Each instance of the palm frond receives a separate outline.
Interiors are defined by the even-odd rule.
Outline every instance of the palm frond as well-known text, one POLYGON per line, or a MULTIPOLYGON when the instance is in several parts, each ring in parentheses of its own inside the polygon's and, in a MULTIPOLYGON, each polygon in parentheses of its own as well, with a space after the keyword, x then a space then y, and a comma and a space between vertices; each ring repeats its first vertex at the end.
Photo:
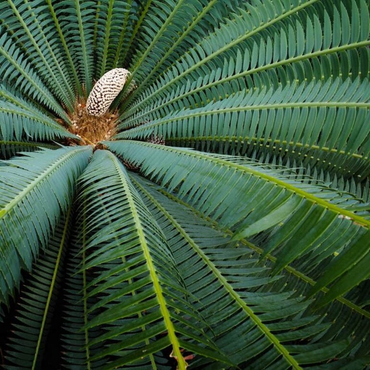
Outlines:
POLYGON ((98 5, 97 12, 98 20, 96 26, 96 34, 94 43, 99 51, 96 63, 97 76, 102 76, 110 70, 117 67, 114 62, 114 58, 117 54, 117 45, 121 45, 118 54, 121 50, 125 32, 127 29, 127 24, 130 12, 130 7, 128 3, 124 1, 105 0, 100 2, 98 5), (122 20, 124 20, 126 27, 122 27, 122 20))
MULTIPOLYGON (((136 75, 140 76, 140 73, 143 66, 146 71, 152 69, 158 59, 164 51, 158 44, 162 38, 167 38, 176 30, 170 28, 177 28, 177 23, 173 21, 180 9, 184 7, 184 1, 182 0, 176 2, 172 0, 166 0, 166 4, 164 7, 163 2, 155 0, 151 2, 152 8, 152 12, 148 12, 143 28, 145 29, 145 34, 143 34, 138 47, 136 47, 136 52, 130 68, 131 74, 129 79, 129 83, 134 79, 136 75), (155 49, 156 53, 152 53, 155 49), (150 66, 146 67, 147 63, 150 66)), ((129 85, 128 83, 125 89, 116 100, 117 103, 121 100, 120 96, 124 96, 129 85)), ((116 107, 115 103, 112 107, 116 107)))
POLYGON ((8 38, 7 34, 2 32, 0 27, 0 74, 3 80, 17 87, 22 93, 39 102, 51 109, 67 122, 69 122, 69 119, 59 103, 55 99, 37 75, 31 65, 26 60, 24 54, 17 49, 12 40, 8 38))
MULTIPOLYGON (((325 262, 321 263, 326 256, 333 254, 335 255, 337 250, 343 245, 339 243, 333 250, 331 243, 328 253, 324 246, 320 246, 324 249, 318 248, 312 253, 307 254, 301 259, 299 258, 291 264, 284 267, 280 274, 284 272, 290 274, 293 280, 297 278, 301 284, 310 290, 309 286, 313 286, 317 283, 313 278, 319 276, 325 262), (325 254, 318 259, 320 253, 325 254), (307 264, 310 264, 309 269, 307 264)), ((160 186, 141 177, 132 175, 135 184, 140 187, 144 186, 146 190, 152 190, 152 194, 155 194, 155 198, 160 197, 163 195, 181 207, 186 207, 185 213, 189 212, 206 221, 209 226, 225 235, 234 239, 235 232, 230 229, 227 229, 215 221, 201 213, 187 202, 179 199, 176 193, 170 193, 160 186)), ((278 259, 264 249, 273 233, 262 233, 249 239, 241 239, 237 242, 250 249, 259 255, 261 259, 265 258, 275 265, 278 259)), ((359 301, 366 302, 367 297, 365 293, 363 300, 359 300, 357 296, 350 295, 350 300, 343 297, 336 297, 336 300, 345 306, 347 310, 353 311, 365 318, 370 318, 370 312, 358 305, 355 301, 359 301)), ((323 287, 320 292, 327 293, 328 289, 323 287)), ((299 292, 303 293, 302 288, 299 292)), ((202 223, 203 221, 197 221, 202 223)))
POLYGON ((7 140, 12 138, 16 138, 19 140, 27 138, 33 140, 41 140, 50 141, 59 137, 70 138, 78 138, 69 132, 55 121, 39 112, 37 113, 25 109, 13 104, 13 103, 1 101, 2 106, 0 107, 1 137, 7 140))
POLYGON ((168 144, 196 147, 196 149, 236 155, 270 155, 282 153, 285 159, 300 161, 306 167, 322 169, 330 175, 342 176, 360 181, 369 174, 369 164, 370 144, 369 135, 370 129, 367 124, 369 112, 369 82, 367 78, 362 81, 358 78, 354 81, 348 79, 344 82, 340 79, 321 81, 281 86, 276 90, 272 88, 236 93, 222 101, 212 102, 202 108, 182 110, 132 129, 119 133, 115 138, 122 139, 145 139, 154 134, 163 137, 168 144))
POLYGON ((77 70, 78 76, 85 88, 84 93, 88 95, 92 88, 94 72, 93 47, 94 35, 94 21, 96 16, 97 8, 96 2, 90 1, 73 1, 67 0, 60 2, 52 2, 54 13, 58 20, 63 40, 67 46, 73 60, 73 64, 77 70))
MULTIPOLYGON (((231 158, 146 143, 126 141, 120 142, 105 143, 109 149, 122 156, 128 162, 140 167, 144 174, 159 182, 171 190, 176 189, 180 199, 186 199, 203 214, 211 217, 225 227, 229 227, 236 233, 235 240, 252 236, 278 225, 278 229, 266 249, 269 252, 278 250, 277 262, 272 272, 277 273, 295 259, 317 247, 316 242, 330 237, 333 228, 339 232, 341 225, 349 225, 350 233, 345 232, 345 227, 341 230, 342 243, 358 263, 366 256, 369 246, 367 239, 370 223, 367 213, 363 216, 356 213, 356 208, 351 211, 351 204, 341 204, 341 196, 333 190, 298 182, 275 171, 251 163, 235 164, 231 158)), ((352 287, 361 283, 361 279, 351 281, 352 287)), ((352 265, 349 261, 345 270, 350 270, 352 265)))
POLYGON ((6 140, 0 140, 0 159, 8 159, 22 152, 30 152, 38 150, 41 148, 54 149, 59 148, 55 145, 50 144, 46 144, 42 142, 30 142, 26 141, 6 140))
POLYGON ((15 87, 1 81, 0 86, 0 96, 1 100, 7 101, 22 108, 26 110, 32 111, 33 114, 37 114, 42 117, 46 115, 51 115, 40 103, 38 103, 34 100, 28 98, 20 91, 15 88, 15 87))
POLYGON ((33 261, 39 253, 39 249, 45 247, 61 214, 71 204, 74 188, 73 184, 86 164, 92 149, 86 148, 64 148, 56 150, 44 150, 27 154, 7 161, 5 166, 0 167, 0 181, 1 185, 0 200, 0 231, 1 259, 0 266, 1 302, 8 302, 9 295, 14 293, 14 289, 19 286, 21 269, 30 271, 33 261))
MULTIPOLYGON (((319 361, 318 357, 313 359, 314 349, 303 354, 297 344, 292 352, 289 342, 293 340, 313 340, 326 353, 323 357, 351 351, 359 342, 345 344, 340 336, 328 342, 322 333, 327 333, 333 323, 319 320, 319 316, 306 308, 311 303, 303 301, 285 288, 282 292, 279 280, 283 280, 285 276, 269 277, 269 271, 274 265, 260 261, 254 250, 246 246, 235 247, 228 235, 214 229, 215 225, 198 218, 187 208, 166 198, 152 183, 143 181, 138 175, 132 176, 132 180, 146 200, 147 205, 165 232, 178 267, 187 287, 195 297, 193 304, 198 307, 204 319, 210 323, 216 341, 232 359, 236 363, 242 368, 265 368, 261 361, 266 365, 270 362, 292 368, 301 368, 301 365, 319 361), (293 307, 299 314, 291 317, 293 307), (248 293, 243 293, 242 289, 247 289, 248 293), (243 334, 246 329, 249 334, 243 334)), ((215 364, 203 359, 194 362, 193 367, 216 369, 215 364)), ((332 316, 332 309, 328 308, 327 316, 332 316)))
MULTIPOLYGON (((214 0, 212 1, 197 1, 187 2, 177 8, 173 8, 172 16, 171 22, 163 23, 162 28, 166 28, 163 33, 158 33, 158 25, 168 18, 167 11, 171 5, 169 1, 163 9, 153 7, 153 10, 147 14, 148 21, 143 27, 146 31, 141 32, 143 40, 140 46, 140 49, 136 49, 136 55, 139 51, 143 54, 151 41, 155 44, 156 53, 147 53, 146 58, 141 58, 137 67, 136 79, 140 80, 140 85, 125 101, 124 105, 129 105, 130 101, 167 69, 171 66, 171 62, 182 55, 187 49, 189 43, 193 43, 193 40, 201 38, 215 28, 220 21, 230 9, 234 5, 232 1, 222 4, 214 0), (191 22, 187 23, 190 18, 191 22)), ((133 65, 130 70, 135 69, 135 65, 133 65)))
POLYGON ((5 367, 7 369, 12 369, 16 367, 19 369, 37 369, 41 367, 42 360, 48 335, 50 330, 50 325, 54 312, 57 298, 60 291, 61 280, 64 267, 64 262, 71 224, 71 209, 69 209, 66 216, 63 216, 57 226, 45 250, 34 264, 31 274, 22 287, 21 293, 18 299, 17 313, 16 318, 12 324, 12 332, 9 341, 9 347, 6 352, 5 357, 8 363, 5 367))
MULTIPOLYGON (((164 52, 162 48, 159 48, 160 55, 148 58, 147 58, 156 46, 161 38, 166 32, 170 32, 169 28, 171 28, 171 23, 180 9, 184 7, 184 2, 181 0, 176 3, 174 0, 166 0, 166 4, 160 8, 158 5, 160 4, 158 0, 153 0, 154 5, 151 9, 151 13, 145 21, 145 26, 142 26, 146 29, 147 37, 143 37, 141 45, 136 50, 136 57, 131 64, 131 71, 133 78, 138 74, 138 69, 144 64, 150 62, 152 58, 157 58, 164 52)), ((176 22, 172 22, 175 23, 172 27, 177 27, 176 22)))
POLYGON ((86 256, 86 214, 84 214, 79 224, 75 221, 67 258, 66 264, 65 285, 63 294, 64 302, 63 322, 62 325, 63 330, 62 337, 63 357, 63 368, 70 369, 94 369, 104 364, 102 361, 92 362, 91 358, 97 351, 101 349, 100 345, 89 347, 89 340, 93 340, 101 332, 98 330, 80 330, 86 325, 91 317, 87 311, 89 306, 96 303, 96 299, 86 300, 86 294, 87 284, 91 282, 92 278, 84 269, 80 271, 84 267, 84 263, 86 256))
POLYGON ((170 370, 190 368, 206 370, 256 369, 364 370, 370 363, 370 229, 370 130, 369 126, 370 8, 369 0, 98 0, 0 0, 0 159, 0 222, 0 330, 11 335, 0 335, 0 364, 8 369, 33 368, 170 370), (115 67, 131 71, 131 76, 104 116, 89 117, 91 90, 98 104, 119 87, 114 78, 99 86, 94 83, 115 67), (59 281, 64 295, 58 297, 54 319, 50 322, 59 281), (65 253, 66 268, 63 283, 60 275, 65 253), (98 142, 97 129, 108 142, 98 142))
POLYGON ((29 6, 27 10, 18 2, 10 1, 0 3, 0 12, 7 15, 3 19, 3 27, 9 30, 8 37, 17 43, 21 48, 25 50, 26 55, 45 83, 55 96, 59 97, 71 112, 73 110, 74 94, 69 73, 64 63, 64 54, 61 53, 54 36, 54 26, 51 16, 50 18, 43 8, 43 1, 37 1, 33 2, 33 9, 29 6), (36 14, 34 8, 40 8, 36 14), (47 34, 44 30, 48 30, 47 34))
POLYGON ((68 46, 63 31, 62 33, 62 28, 55 10, 52 3, 52 0, 46 0, 48 5, 49 10, 55 25, 56 31, 57 32, 64 51, 66 57, 68 61, 68 64, 71 75, 73 75, 74 82, 76 86, 76 89, 79 95, 83 95, 81 84, 78 78, 77 70, 72 57, 71 51, 68 46))
POLYGON ((151 6, 153 0, 146 0, 141 2, 134 2, 133 6, 137 7, 133 17, 134 22, 128 26, 128 39, 126 45, 122 45, 122 52, 116 54, 115 61, 120 65, 129 65, 135 53, 136 45, 133 45, 134 41, 138 39, 139 30, 143 25, 143 23, 151 6))
POLYGON ((181 369, 185 369, 185 361, 181 352, 181 347, 220 360, 227 361, 203 332, 204 326, 187 301, 187 293, 182 286, 172 257, 161 231, 142 202, 127 176, 125 169, 114 155, 108 152, 97 151, 81 178, 81 196, 82 201, 80 217, 86 217, 86 256, 83 271, 94 269, 98 272, 91 284, 86 298, 97 297, 98 303, 89 308, 88 313, 98 313, 83 329, 90 329, 98 326, 106 332, 89 343, 89 346, 104 341, 108 347, 94 356, 91 360, 102 358, 113 361, 101 368, 106 369, 130 363, 142 363, 143 353, 146 360, 153 361, 152 355, 160 350, 171 347, 181 369), (107 171, 103 174, 98 170, 103 162, 107 171), (192 333, 185 327, 191 323, 192 333), (102 211, 105 215, 103 223, 100 216, 102 211), (114 340, 109 346, 107 340, 114 340), (109 263, 109 268, 103 267, 109 263))
POLYGON ((123 105, 121 110, 125 128, 132 127, 143 122, 161 117, 176 109, 202 106, 213 100, 219 100, 245 88, 249 89, 274 86, 276 89, 280 84, 284 84, 297 80, 301 82, 305 80, 318 79, 327 76, 368 76, 368 59, 369 31, 366 16, 369 12, 369 8, 365 1, 351 2, 350 6, 346 0, 334 4, 325 3, 325 9, 313 8, 314 1, 290 4, 278 1, 246 6, 248 8, 234 15, 233 23, 228 21, 210 37, 204 39, 182 58, 150 87, 139 96, 136 102, 129 106, 123 105), (360 13, 366 14, 363 19, 357 19, 355 15, 360 13), (345 33, 337 34, 339 29, 344 29, 345 33), (335 13, 335 18, 331 19, 329 15, 335 13), (354 15, 349 19, 349 13, 354 15))

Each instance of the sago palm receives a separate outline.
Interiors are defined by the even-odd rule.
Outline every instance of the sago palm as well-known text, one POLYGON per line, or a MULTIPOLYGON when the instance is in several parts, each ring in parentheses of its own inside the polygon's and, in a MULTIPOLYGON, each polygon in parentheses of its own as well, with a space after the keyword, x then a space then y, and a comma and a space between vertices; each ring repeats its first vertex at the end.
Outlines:
POLYGON ((370 227, 369 182, 370 164, 369 1, 365 0, 103 0, 0 0, 0 246, 1 360, 6 369, 186 369, 363 369, 370 363, 370 284, 370 227), (103 75, 117 68, 130 71, 116 87, 107 78, 94 91, 94 86, 103 75), (93 90, 94 98, 94 108, 86 109, 87 99, 93 90))

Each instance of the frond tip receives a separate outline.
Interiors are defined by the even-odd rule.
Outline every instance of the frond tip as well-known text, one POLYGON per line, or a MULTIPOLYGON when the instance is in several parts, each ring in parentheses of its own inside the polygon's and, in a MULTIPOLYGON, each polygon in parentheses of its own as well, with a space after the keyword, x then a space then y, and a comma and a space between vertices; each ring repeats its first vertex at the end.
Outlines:
POLYGON ((101 116, 106 112, 113 101, 121 91, 125 83, 130 72, 128 70, 121 68, 116 68, 104 74, 97 82, 90 93, 87 102, 86 109, 89 114, 95 116, 101 116))

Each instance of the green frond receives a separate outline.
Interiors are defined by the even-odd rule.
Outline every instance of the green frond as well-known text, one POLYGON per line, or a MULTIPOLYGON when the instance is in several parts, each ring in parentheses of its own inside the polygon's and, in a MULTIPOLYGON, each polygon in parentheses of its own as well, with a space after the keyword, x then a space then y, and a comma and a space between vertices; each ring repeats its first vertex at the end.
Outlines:
POLYGON ((84 92, 87 96, 92 89, 94 72, 93 46, 94 28, 94 23, 96 15, 97 2, 89 1, 73 1, 67 0, 65 1, 48 1, 49 7, 52 8, 52 14, 54 18, 54 23, 58 24, 57 28, 60 39, 61 38, 64 49, 68 49, 70 56, 67 57, 71 64, 71 60, 76 71, 81 85, 84 85, 84 92))
POLYGON ((32 272, 23 285, 21 291, 16 310, 17 312, 16 317, 12 324, 12 331, 5 357, 7 361, 6 369, 13 369, 17 366, 18 369, 39 369, 41 365, 46 343, 50 329, 50 325, 53 317, 57 298, 61 288, 61 281, 64 268, 64 262, 71 224, 71 209, 69 209, 66 215, 62 217, 55 229, 54 233, 45 249, 34 264, 32 272))
MULTIPOLYGON (((158 145, 128 141, 105 143, 109 149, 122 156, 128 162, 141 167, 141 171, 170 190, 176 189, 180 199, 186 199, 203 214, 211 217, 225 227, 231 228, 236 234, 233 239, 237 240, 251 236, 278 226, 273 238, 266 247, 267 252, 277 251, 277 262, 272 272, 276 274, 300 256, 317 247, 317 243, 330 237, 333 231, 341 232, 341 245, 338 252, 344 247, 357 263, 363 259, 369 249, 368 239, 370 222, 366 214, 361 216, 351 209, 351 204, 342 204, 341 194, 329 189, 296 181, 272 169, 257 166, 254 162, 238 164, 226 156, 219 156, 158 145), (346 224, 351 231, 346 233, 346 224), (357 241, 361 237, 361 243, 357 241)), ((349 260, 345 270, 339 271, 340 275, 351 268, 352 264, 349 260)), ((362 278, 358 276, 359 280, 351 280, 352 287, 360 283, 362 278)))
MULTIPOLYGON (((136 59, 131 62, 131 69, 130 69, 133 78, 137 75, 140 67, 142 68, 142 64, 151 62, 151 59, 158 58, 159 55, 150 57, 150 55, 160 40, 164 37, 168 36, 167 32, 171 33, 171 27, 177 28, 177 22, 173 22, 179 10, 184 7, 184 1, 182 0, 176 2, 172 0, 167 0, 165 5, 161 9, 155 5, 159 5, 160 1, 154 0, 152 2, 152 10, 147 16, 144 27, 148 36, 144 38, 141 47, 136 49, 136 59)), ((164 50, 162 48, 158 48, 162 54, 164 50)))
POLYGON ((255 5, 248 5, 246 10, 240 9, 240 14, 235 14, 232 22, 228 21, 209 38, 205 38, 163 75, 129 107, 123 104, 121 111, 125 127, 132 127, 145 121, 162 117, 171 111, 183 108, 203 106, 212 100, 219 100, 241 90, 274 86, 291 82, 318 79, 328 76, 368 76, 368 61, 369 29, 367 20, 362 21, 352 17, 348 25, 348 13, 368 12, 368 6, 364 1, 352 2, 352 9, 345 5, 347 1, 342 1, 335 5, 326 3, 324 9, 319 10, 312 6, 317 1, 309 1, 298 4, 279 4, 280 1, 255 5), (346 29, 346 36, 337 38, 337 29, 346 29), (339 13, 332 21, 328 14, 339 13))
MULTIPOLYGON (((87 95, 91 91, 94 73, 93 58, 93 47, 92 43, 94 19, 96 12, 96 3, 91 1, 83 2, 77 1, 66 1, 62 4, 58 5, 62 13, 65 12, 65 17, 63 17, 63 26, 68 28, 73 27, 76 32, 68 34, 70 37, 67 42, 77 57, 79 74, 85 86, 87 95)), ((60 14, 57 15, 60 19, 60 14)))
POLYGON ((132 99, 136 97, 150 83, 160 74, 171 65, 169 61, 181 56, 187 50, 188 44, 193 42, 193 40, 201 38, 216 26, 233 5, 231 1, 226 4, 221 4, 216 1, 200 1, 195 1, 182 3, 168 2, 165 7, 152 7, 146 16, 147 20, 143 26, 144 31, 138 36, 142 38, 139 48, 136 48, 136 57, 131 63, 130 71, 135 71, 133 78, 140 80, 140 86, 126 99, 124 104, 128 105, 132 99), (157 53, 149 52, 154 47, 157 53), (188 20, 191 21, 189 25, 188 20), (170 14, 167 13, 171 10, 170 14))
POLYGON ((57 149, 58 147, 57 145, 47 144, 40 142, 16 141, 17 140, 0 140, 0 159, 8 159, 22 152, 30 152, 38 150, 41 148, 53 149, 57 149))
MULTIPOLYGON (((146 200, 147 205, 165 232, 180 272, 192 293, 196 297, 193 304, 199 307, 203 318, 209 322, 217 341, 231 358, 242 368, 265 368, 261 363, 271 362, 300 369, 302 364, 309 364, 315 351, 296 356, 300 351, 297 345, 292 353, 288 341, 300 339, 310 340, 327 332, 332 325, 330 321, 321 322, 317 314, 305 310, 309 302, 302 301, 287 290, 280 292, 281 286, 279 282, 284 276, 269 278, 270 263, 261 263, 254 251, 246 246, 235 247, 228 236, 216 230, 214 225, 198 218, 187 208, 164 197, 152 183, 142 181, 139 176, 132 176, 132 181, 146 200), (291 314, 291 307, 302 310, 299 319, 285 316, 291 314), (250 333, 246 336, 241 333, 246 327, 250 333), (248 289, 248 293, 241 293, 241 288, 248 289), (221 307, 230 307, 222 311, 221 307), (256 331, 261 333, 253 335, 256 331), (249 341, 255 341, 253 345, 249 341)), ((321 347, 327 356, 342 352, 345 347, 341 339, 337 337, 337 344, 333 346, 334 338, 330 343, 316 338, 317 346, 321 341, 321 347)), ((195 361, 194 366, 206 367, 207 360, 195 361)), ((354 343, 347 342, 347 348, 358 344, 354 343)), ((209 363, 208 367, 214 369, 215 364, 209 363)), ((326 314, 332 316, 331 310, 326 314)))
POLYGON ((1 84, 0 89, 0 158, 5 159, 9 158, 20 152, 33 151, 37 150, 41 147, 46 148, 56 148, 58 147, 50 142, 60 138, 78 138, 71 134, 65 129, 29 102, 21 98, 8 86, 1 84))
POLYGON ((89 359, 101 349, 101 345, 93 346, 88 347, 89 341, 94 339, 97 335, 101 334, 99 330, 88 329, 80 330, 86 325, 91 317, 87 311, 89 306, 96 303, 96 299, 86 299, 87 285, 92 280, 92 276, 87 274, 85 270, 80 271, 81 267, 83 268, 86 255, 86 214, 83 214, 79 224, 74 219, 74 225, 66 263, 65 284, 63 295, 64 307, 62 326, 63 330, 62 338, 63 356, 62 354, 63 368, 70 369, 91 370, 103 365, 103 361, 92 361, 89 359))
POLYGON ((121 65, 115 65, 114 57, 121 51, 123 44, 124 34, 127 29, 127 24, 130 14, 130 4, 124 1, 106 0, 98 4, 95 42, 96 48, 101 52, 99 52, 96 64, 97 76, 100 77, 113 68, 121 67, 121 65), (126 27, 122 27, 122 22, 126 22, 124 24, 126 27), (119 49, 117 52, 117 47, 119 44, 119 49))
MULTIPOLYGON (((306 255, 300 260, 299 258, 290 265, 285 266, 281 273, 289 273, 292 280, 297 279, 308 289, 317 283, 311 276, 317 277, 316 268, 321 271, 322 264, 326 263, 321 261, 327 256, 332 254, 342 246, 339 243, 335 248, 328 252, 324 249, 317 248, 313 253, 306 255), (325 256, 319 256, 322 251, 325 256), (310 266, 306 265, 311 262, 310 266), (308 275, 305 274, 307 271, 308 275)), ((133 180, 135 183, 150 189, 155 190, 155 198, 161 197, 162 194, 182 207, 186 207, 186 212, 190 212, 206 221, 214 229, 218 230, 225 236, 233 238, 235 234, 232 230, 227 229, 208 217, 205 216, 188 203, 178 198, 176 194, 167 192, 164 188, 159 186, 154 183, 137 176, 135 176, 133 180)), ((254 238, 248 239, 242 239, 237 242, 257 253, 262 257, 259 258, 265 258, 275 264, 278 259, 263 249, 268 241, 270 234, 259 234, 254 238)), ((342 297, 337 297, 336 300, 347 307, 345 308, 356 313, 365 318, 370 318, 370 313, 359 306, 354 302, 342 297)), ((320 292, 327 293, 328 289, 323 287, 320 292)))
POLYGON ((48 113, 44 107, 40 104, 35 101, 28 98, 14 87, 1 81, 0 86, 0 96, 1 100, 7 101, 24 109, 31 111, 35 114, 40 114, 41 116, 48 115, 48 113))
POLYGON ((353 83, 349 78, 344 82, 338 79, 282 86, 276 90, 272 88, 238 93, 221 101, 213 102, 202 108, 182 110, 116 135, 117 139, 146 139, 152 135, 160 136, 168 143, 182 146, 187 145, 203 150, 236 155, 251 155, 254 149, 258 155, 280 153, 292 160, 301 161, 307 166, 322 168, 328 173, 356 178, 360 174, 365 177, 369 174, 369 155, 370 151, 369 128, 366 124, 369 113, 369 82, 367 78, 361 82, 358 77, 353 83))
POLYGON ((133 20, 132 24, 127 27, 128 34, 128 38, 125 45, 122 45, 124 40, 120 37, 120 44, 118 45, 122 47, 122 51, 120 54, 118 48, 115 58, 115 62, 117 66, 122 65, 129 65, 132 58, 136 50, 137 45, 133 46, 133 42, 138 39, 138 35, 143 23, 147 16, 147 14, 151 7, 153 0, 146 0, 141 3, 134 1, 131 8, 136 7, 136 11, 133 15, 133 20))
POLYGON ((67 43, 64 35, 62 31, 62 28, 52 3, 52 0, 45 0, 47 1, 50 13, 53 20, 64 51, 65 55, 68 60, 68 64, 70 72, 73 77, 76 88, 78 94, 82 95, 83 93, 82 89, 81 84, 78 78, 77 70, 72 58, 71 51, 67 45, 67 43))
POLYGON ((44 249, 62 212, 64 212, 71 203, 74 189, 74 183, 86 164, 91 152, 91 148, 64 148, 56 150, 44 150, 27 154, 7 161, 5 166, 0 167, 0 181, 1 185, 0 200, 0 236, 1 256, 0 268, 1 302, 8 302, 9 295, 14 293, 14 289, 18 287, 21 279, 21 268, 30 271, 34 259, 38 256, 40 247, 44 249))
POLYGON ((39 8, 44 5, 42 1, 35 1, 32 3, 33 9, 29 6, 25 9, 16 1, 10 1, 0 3, 0 12, 7 15, 3 19, 3 27, 9 30, 7 35, 14 41, 24 49, 28 58, 45 83, 55 96, 58 96, 71 112, 73 109, 74 93, 69 73, 64 64, 64 54, 60 53, 60 49, 56 44, 54 37, 53 25, 51 17, 45 17, 45 11, 35 12, 34 8, 39 8), (44 32, 48 29, 48 33, 44 32), (16 35, 16 38, 12 38, 16 35))
POLYGON ((370 4, 368 0, 32 0, 0 0, 0 333, 0 364, 3 368, 109 370, 116 368, 148 370, 200 369, 205 370, 262 369, 365 370, 370 365, 370 165, 369 91, 370 51, 370 4), (89 116, 86 102, 94 86, 96 103, 121 89, 104 116, 89 116), (112 78, 101 89, 94 83, 115 67, 131 72, 123 88, 112 78))
MULTIPOLYGON (((254 34, 263 29, 294 13, 315 2, 311 0, 297 6, 296 4, 282 4, 280 0, 276 2, 276 9, 271 3, 270 14, 261 12, 265 16, 265 20, 258 17, 253 17, 251 12, 256 13, 256 7, 250 5, 245 7, 249 11, 244 11, 245 19, 239 20, 239 27, 234 27, 229 30, 227 21, 211 36, 202 40, 202 46, 196 47, 190 52, 186 53, 181 60, 176 63, 176 67, 169 70, 167 74, 158 81, 156 88, 149 88, 150 92, 144 94, 144 98, 140 98, 138 104, 134 104, 129 110, 125 104, 123 104, 121 111, 125 110, 123 117, 124 119, 141 107, 154 95, 160 96, 165 91, 170 88, 174 89, 176 82, 189 74, 193 71, 199 70, 201 66, 225 51, 237 45, 254 34), (218 36, 223 32, 223 37, 218 36), (227 32, 224 31, 227 27, 227 32)), ((235 23, 237 21, 238 14, 232 14, 235 23)), ((238 9, 241 13, 244 10, 238 9)), ((182 84, 187 82, 185 79, 182 84)))
POLYGON ((96 317, 90 320, 84 329, 99 327, 106 333, 91 341, 89 346, 104 341, 106 348, 91 359, 113 358, 103 369, 107 369, 129 363, 142 363, 143 353, 145 360, 153 362, 153 354, 170 346, 181 370, 185 368, 185 361, 181 352, 181 347, 220 360, 227 360, 204 334, 204 325, 199 319, 187 300, 188 293, 184 290, 172 257, 161 231, 142 202, 131 183, 123 166, 114 155, 108 152, 97 151, 81 178, 80 207, 80 218, 86 218, 86 244, 83 272, 93 269, 97 272, 85 299, 96 297, 98 302, 88 309, 89 313, 97 313, 96 317), (192 323, 192 333, 186 327, 187 322, 192 323), (104 174, 98 171, 103 163, 105 167, 104 174), (104 213, 104 222, 99 216, 104 213), (107 341, 112 340, 113 344, 108 345, 107 341))
MULTIPOLYGON (((210 1, 197 1, 187 2, 177 9, 172 22, 162 26, 167 27, 165 32, 157 44, 156 50, 160 50, 163 55, 158 61, 159 54, 149 53, 146 58, 141 60, 136 79, 140 79, 140 85, 130 96, 126 98, 124 103, 127 107, 133 99, 139 95, 141 91, 151 83, 160 75, 174 63, 168 62, 175 60, 186 52, 188 44, 193 42, 194 39, 199 39, 203 37, 216 27, 227 13, 233 8, 233 0, 223 4, 214 0, 210 1), (187 23, 190 18, 190 24, 187 23)), ((154 42, 155 35, 157 35, 156 30, 157 25, 160 21, 157 14, 167 10, 153 8, 154 15, 148 14, 147 17, 151 20, 145 26, 149 35, 143 35, 144 40, 143 45, 147 46, 151 36, 154 42)), ((159 16, 162 20, 167 18, 166 13, 159 16)))
POLYGON ((32 99, 34 99, 45 105, 56 113, 68 123, 69 119, 59 103, 55 99, 39 78, 29 63, 27 63, 23 53, 16 48, 12 40, 8 38, 7 34, 0 29, 0 75, 2 76, 2 80, 17 87, 24 94, 32 99), (26 79, 27 84, 23 83, 26 79))
POLYGON ((57 138, 78 138, 69 132, 55 121, 40 112, 31 111, 18 106, 12 103, 1 101, 0 114, 0 125, 1 139, 6 140, 14 139, 21 140, 27 140, 43 141, 41 140, 49 141, 54 140, 57 138))
MULTIPOLYGON (((146 75, 148 70, 150 70, 155 66, 158 58, 165 51, 159 44, 161 40, 166 39, 166 40, 171 39, 172 34, 179 31, 177 23, 175 19, 181 9, 184 8, 184 0, 180 0, 176 2, 172 0, 167 0, 165 7, 161 1, 154 0, 150 2, 152 6, 153 11, 148 13, 142 27, 146 30, 140 43, 140 47, 136 48, 135 58, 131 62, 130 70, 131 74, 130 78, 127 80, 130 82, 135 78, 140 78, 146 75)), ((125 96, 125 91, 124 91, 119 95, 125 96)), ((130 84, 128 83, 125 89, 126 91, 130 84)), ((120 96, 115 100, 120 102, 120 96)))

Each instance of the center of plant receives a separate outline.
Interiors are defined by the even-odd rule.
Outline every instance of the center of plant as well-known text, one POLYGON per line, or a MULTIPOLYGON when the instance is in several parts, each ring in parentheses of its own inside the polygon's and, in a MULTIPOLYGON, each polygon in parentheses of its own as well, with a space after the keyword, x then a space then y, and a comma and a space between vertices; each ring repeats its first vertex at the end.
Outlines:
POLYGON ((108 110, 114 100, 122 90, 130 73, 129 71, 123 68, 115 68, 106 73, 96 82, 87 99, 79 98, 76 103, 74 111, 70 116, 72 124, 69 131, 81 138, 80 144, 85 145, 95 145, 101 141, 110 139, 115 134, 118 118, 118 111, 111 112, 108 110))
POLYGON ((72 125, 69 127, 69 131, 81 138, 80 145, 95 145, 101 141, 109 140, 116 132, 116 130, 118 119, 118 111, 106 111, 102 116, 93 116, 89 114, 86 109, 86 100, 80 97, 76 103, 74 112, 70 114, 70 117, 72 125))

